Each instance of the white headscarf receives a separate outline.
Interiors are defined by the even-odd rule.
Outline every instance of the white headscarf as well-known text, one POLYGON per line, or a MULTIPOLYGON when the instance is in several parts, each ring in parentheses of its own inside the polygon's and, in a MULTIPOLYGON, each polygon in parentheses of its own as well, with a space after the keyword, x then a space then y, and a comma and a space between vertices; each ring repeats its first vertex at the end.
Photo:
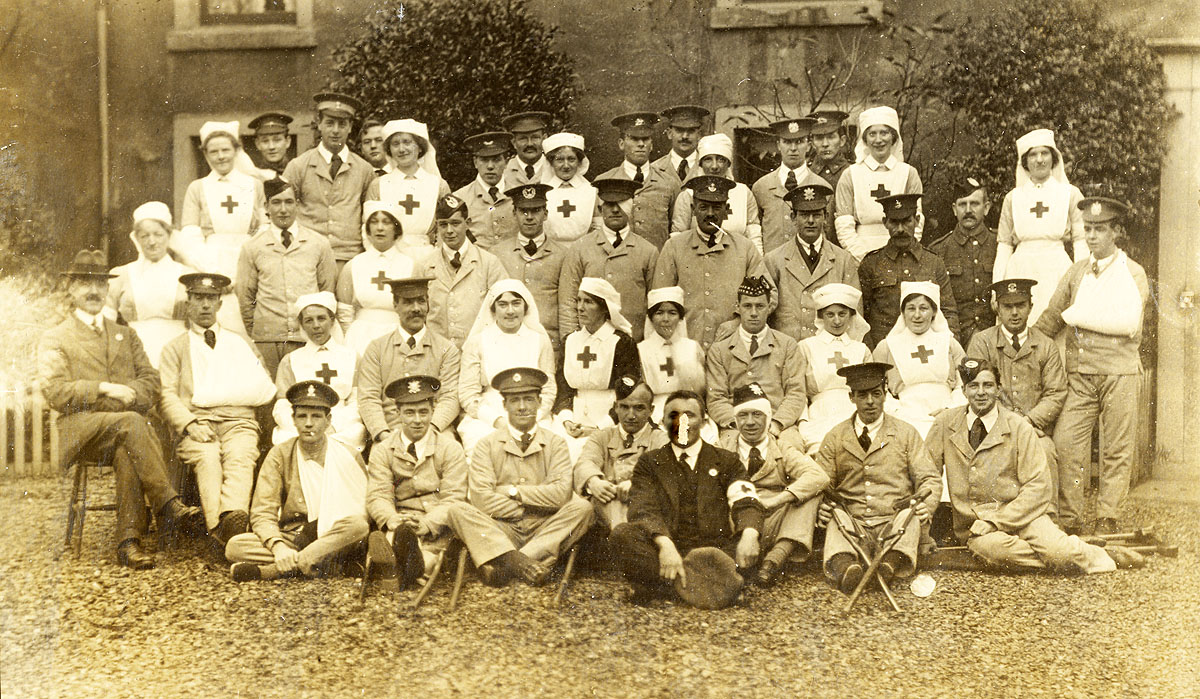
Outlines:
MULTIPOLYGON (((133 211, 133 227, 130 232, 129 236, 138 254, 138 260, 145 260, 145 256, 137 237, 137 224, 146 220, 152 220, 161 223, 165 228, 169 241, 173 231, 173 219, 170 209, 167 204, 156 201, 144 202, 133 211)), ((169 243, 165 258, 170 258, 169 243)))
POLYGON ((370 241, 367 234, 368 221, 373 214, 381 211, 390 214, 396 226, 396 235, 393 247, 397 245, 401 239, 403 234, 399 207, 393 204, 377 200, 368 200, 363 202, 363 207, 361 234, 364 250, 375 250, 374 246, 370 241))
POLYGON ((860 115, 858 122, 858 131, 859 137, 855 145, 855 152, 856 162, 863 162, 870 153, 863 141, 863 137, 869 127, 880 125, 888 126, 894 130, 896 137, 891 153, 899 162, 904 162, 904 149, 898 114, 894 108, 886 106, 878 106, 864 110, 860 115))
POLYGON ((572 180, 572 185, 577 185, 577 180, 582 179, 589 169, 591 163, 586 155, 584 138, 580 135, 567 132, 560 132, 545 138, 542 143, 543 151, 548 160, 551 153, 558 148, 566 146, 574 148, 579 152, 581 159, 579 168, 572 180))
POLYGON ((733 162, 733 145, 731 139, 723 133, 716 133, 701 138, 698 143, 697 148, 697 162, 702 161, 706 156, 713 155, 724 157, 729 165, 726 169, 726 173, 733 162))
POLYGON ((262 181, 276 177, 277 173, 273 170, 257 168, 249 156, 243 149, 240 139, 240 125, 239 121, 223 122, 210 121, 201 125, 199 135, 203 149, 206 142, 209 137, 216 134, 224 134, 230 136, 236 151, 234 162, 234 170, 253 177, 262 181))
POLYGON ((901 305, 901 311, 894 326, 888 333, 888 337, 904 333, 917 337, 906 325, 903 312, 904 300, 913 294, 918 294, 928 297, 935 306, 935 316, 926 332, 944 333, 949 334, 948 324, 941 310, 940 297, 940 288, 937 283, 929 281, 902 281, 900 289, 901 305))
POLYGON ((821 286, 811 293, 815 305, 817 316, 814 323, 818 328, 824 329, 823 321, 820 316, 821 311, 830 305, 841 304, 855 313, 846 331, 846 335, 860 342, 869 330, 869 326, 858 311, 858 307, 862 295, 860 290, 850 285, 841 283, 832 283, 821 286))
MULTIPOLYGON (((299 296, 296 301, 295 306, 298 321, 301 313, 305 308, 314 305, 322 307, 328 310, 333 321, 331 329, 331 340, 339 344, 344 344, 344 337, 340 325, 337 321, 337 301, 333 292, 321 291, 299 296)), ((305 336, 311 345, 311 340, 305 331, 305 336)))
POLYGON ((684 302, 684 290, 678 286, 670 286, 651 290, 647 297, 647 311, 644 322, 644 337, 660 337, 654 327, 652 320, 653 310, 659 304, 665 302, 673 302, 678 306, 681 312, 681 316, 674 333, 670 339, 672 343, 688 338, 685 319, 686 309, 684 302))
POLYGON ((1036 147, 1046 147, 1052 150, 1057 156, 1057 163, 1053 166, 1050 177, 1063 184, 1069 184, 1066 174, 1062 154, 1056 145, 1053 131, 1046 129, 1036 129, 1025 134, 1016 141, 1016 148, 1015 183, 1018 188, 1032 182, 1028 172, 1022 165, 1022 158, 1030 150, 1036 147))
POLYGON ((581 281, 579 288, 580 293, 587 293, 604 301, 609 313, 609 322, 617 329, 627 334, 632 334, 632 327, 628 320, 622 315, 621 310, 620 294, 611 283, 604 279, 596 277, 584 277, 581 281))
POLYGON ((397 120, 392 120, 385 123, 382 129, 385 152, 390 161, 391 157, 388 145, 388 139, 393 135, 400 133, 405 133, 420 139, 426 147, 426 153, 418 158, 418 164, 420 168, 440 177, 440 171, 437 164, 436 150, 430 140, 426 124, 408 118, 397 120))
POLYGON ((548 336, 540 321, 540 315, 533 295, 523 282, 519 280, 506 278, 497 281, 489 288, 475 320, 468 334, 468 339, 492 327, 499 329, 496 323, 492 307, 496 300, 505 293, 513 293, 517 295, 524 301, 526 309, 523 325, 543 335, 548 336))

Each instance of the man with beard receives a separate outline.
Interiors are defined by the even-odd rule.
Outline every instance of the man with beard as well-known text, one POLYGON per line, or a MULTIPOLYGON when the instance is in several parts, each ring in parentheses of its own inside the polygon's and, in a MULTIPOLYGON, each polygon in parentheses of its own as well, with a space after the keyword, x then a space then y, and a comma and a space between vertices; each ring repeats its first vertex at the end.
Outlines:
POLYGON ((958 317, 953 289, 941 258, 925 249, 915 238, 920 194, 901 194, 888 196, 880 199, 885 215, 884 223, 890 235, 888 242, 880 249, 867 253, 858 269, 860 287, 863 291, 864 319, 871 327, 864 341, 871 349, 886 336, 899 316, 901 308, 900 283, 906 281, 934 281, 941 289, 941 310, 952 332, 958 330, 958 317))
POLYGON ((509 115, 502 118, 501 123, 504 129, 511 134, 515 155, 508 161, 503 174, 503 181, 509 188, 533 184, 543 184, 553 173, 552 167, 543 154, 542 143, 548 134, 552 118, 548 112, 531 111, 509 115))
POLYGON ((120 565, 139 570, 154 568, 154 558, 142 549, 141 537, 148 531, 147 503, 158 513, 160 533, 170 528, 195 533, 203 532, 203 514, 199 508, 184 505, 171 485, 165 468, 162 447, 147 416, 157 399, 161 383, 135 332, 104 318, 102 313, 111 275, 100 250, 81 250, 65 273, 74 310, 66 319, 43 335, 38 346, 38 376, 50 407, 59 412, 58 427, 61 438, 61 462, 66 468, 81 455, 101 459, 108 453, 115 473, 117 559, 120 565))
POLYGON ((670 444, 643 454, 635 464, 630 491, 629 521, 614 528, 609 540, 624 576, 634 589, 629 601, 642 605, 654 597, 676 595, 689 605, 716 610, 734 603, 745 582, 737 569, 749 570, 759 559, 759 534, 763 525, 763 506, 738 455, 702 442, 698 434, 705 419, 703 398, 691 391, 678 391, 669 397, 663 412, 670 444))
POLYGON ((958 340, 965 348, 975 333, 990 327, 995 323, 996 317, 990 302, 991 273, 996 253, 996 232, 988 227, 985 221, 991 207, 988 190, 975 177, 967 177, 954 184, 955 199, 953 207, 957 222, 956 229, 929 246, 930 251, 942 258, 949 276, 958 313, 959 323, 958 340))
POLYGON ((387 280, 393 296, 394 308, 399 318, 399 325, 395 330, 370 342, 359 362, 355 379, 361 416, 373 443, 383 442, 400 423, 399 412, 393 400, 387 400, 384 388, 399 378, 415 375, 435 376, 442 388, 435 402, 431 424, 436 431, 445 431, 459 415, 458 388, 460 353, 452 342, 427 327, 426 322, 429 311, 428 276, 387 280))
POLYGON ((997 404, 1000 385, 996 367, 986 360, 966 358, 957 367, 969 406, 950 408, 937 416, 925 443, 936 470, 944 467, 953 511, 954 535, 982 560, 992 566, 1025 569, 1053 569, 1073 573, 1099 573, 1145 565, 1142 555, 1120 546, 1097 547, 1064 532, 1050 519, 1051 479, 1036 433, 1024 418, 997 404))
POLYGON ((532 294, 543 326, 551 340, 556 356, 561 355, 561 345, 559 326, 559 283, 567 249, 563 244, 549 238, 544 229, 547 213, 547 194, 551 188, 547 185, 538 183, 510 188, 506 194, 513 202, 517 218, 518 236, 494 248, 493 252, 507 270, 509 277, 522 281, 532 294))
POLYGON ((822 184, 810 183, 799 186, 786 194, 784 199, 791 207, 790 219, 794 232, 793 239, 766 254, 764 264, 779 293, 770 323, 773 328, 797 340, 802 340, 816 334, 816 306, 812 293, 826 284, 839 283, 859 288, 858 264, 851 255, 824 235, 829 230, 830 216, 828 205, 834 190, 822 184))
POLYGON ((360 129, 359 144, 360 154, 374 170, 375 176, 381 176, 392 170, 384 149, 383 123, 376 119, 369 119, 364 121, 360 129))
POLYGON ((254 145, 260 156, 258 166, 274 172, 277 176, 282 175, 289 161, 288 153, 291 143, 289 125, 293 120, 291 116, 278 112, 268 112, 257 117, 249 123, 249 128, 254 131, 254 145))
POLYGON ((468 209, 469 233, 473 243, 486 250, 490 250, 517 235, 517 225, 512 200, 505 193, 509 187, 503 177, 508 154, 512 151, 512 134, 505 132, 485 132, 468 137, 463 144, 465 150, 472 153, 477 176, 470 184, 454 192, 455 196, 466 202, 468 209))
POLYGON ((759 252, 747 238, 725 233, 720 227, 727 214, 728 193, 735 183, 722 177, 704 175, 692 178, 687 185, 693 189, 694 226, 692 231, 674 236, 664 245, 656 265, 654 288, 681 286, 690 302, 687 318, 689 337, 698 342, 705 351, 717 339, 719 326, 734 317, 737 300, 737 288, 743 278, 763 276, 766 270, 759 252))

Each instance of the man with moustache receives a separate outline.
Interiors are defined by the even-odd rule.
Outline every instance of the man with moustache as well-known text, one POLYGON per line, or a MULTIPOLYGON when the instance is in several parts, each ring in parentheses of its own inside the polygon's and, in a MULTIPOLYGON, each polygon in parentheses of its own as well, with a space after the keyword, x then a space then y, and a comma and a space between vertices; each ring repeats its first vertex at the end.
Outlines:
POLYGON ((759 535, 763 525, 763 506, 744 466, 735 454, 705 443, 698 437, 706 416, 702 397, 692 391, 678 391, 669 396, 663 411, 670 444, 643 454, 635 464, 630 491, 629 521, 614 528, 609 540, 623 575, 633 588, 629 601, 641 605, 656 597, 676 596, 692 606, 717 610, 734 603, 745 582, 737 569, 748 570, 758 562, 760 550, 759 535))
POLYGON ((598 191, 599 207, 603 225, 587 234, 568 249, 561 269, 559 311, 560 315, 559 330, 564 338, 579 327, 577 301, 579 284, 584 277, 595 277, 608 280, 620 292, 622 313, 632 326, 632 337, 636 343, 643 338, 647 294, 652 286, 659 250, 633 231, 629 224, 633 201, 638 185, 630 180, 621 178, 599 178, 592 183, 598 191))
POLYGON ((503 173, 503 181, 510 188, 532 184, 543 184, 553 173, 553 169, 543 153, 542 143, 548 134, 552 118, 548 112, 530 111, 507 115, 501 119, 502 126, 512 137, 512 144, 516 154, 508 161, 503 173))
POLYGON ((826 284, 837 283, 859 287, 858 264, 851 255, 826 236, 830 222, 829 203, 834 191, 829 187, 818 183, 808 183, 797 187, 784 195, 784 202, 791 206, 790 221, 794 234, 791 240, 766 254, 764 264, 778 291, 777 305, 772 314, 770 324, 774 329, 798 341, 816 334, 816 306, 812 293, 826 284))
POLYGON ((563 244, 549 238, 543 229, 548 214, 546 194, 552 189, 547 185, 538 183, 510 188, 506 193, 513 203, 517 218, 518 236, 493 249, 495 255, 505 267, 509 277, 522 281, 532 294, 543 326, 551 340, 556 356, 561 356, 562 343, 559 325, 559 297, 561 272, 567 249, 563 244))
MULTIPOLYGON (((810 165, 811 172, 822 179, 832 188, 836 188, 842 174, 851 163, 846 157, 846 140, 843 123, 849 116, 846 112, 835 110, 817 110, 806 116, 811 120, 809 141, 812 147, 812 161, 810 165)), ((837 243, 836 231, 832 225, 833 199, 828 202, 830 218, 825 235, 830 242, 837 243)))
POLYGON ((466 202, 468 208, 469 236, 473 243, 486 250, 491 250, 517 235, 517 226, 512 201, 505 193, 509 187, 503 177, 508 155, 512 150, 512 135, 506 132, 486 132, 471 136, 464 141, 464 149, 472 153, 477 176, 470 184, 455 191, 453 195, 466 202))
POLYGON ((1059 570, 1070 573, 1099 573, 1144 566, 1142 554, 1113 544, 1100 548, 1062 531, 1050 518, 1051 478, 1033 427, 1022 417, 997 404, 1000 387, 998 369, 986 360, 966 358, 957 366, 968 405, 947 409, 936 417, 925 442, 935 470, 944 468, 953 511, 954 536, 987 564, 1002 568, 1059 570))
POLYGON ((258 166, 274 172, 276 176, 282 175, 289 161, 288 152, 291 145, 291 138, 289 132, 289 125, 293 120, 291 116, 278 112, 267 112, 253 119, 249 124, 249 128, 253 130, 255 147, 260 157, 258 166))
POLYGON ((764 275, 766 270, 759 252, 746 237, 726 234, 720 226, 727 215, 728 193, 735 183, 722 177, 704 175, 692 178, 687 185, 693 189, 694 228, 689 232, 672 237, 663 248, 656 264, 654 288, 681 286, 689 300, 687 319, 688 337, 698 342, 705 351, 717 339, 719 325, 734 318, 738 286, 744 278, 764 275))
POLYGON ((953 207, 957 222, 954 230, 928 247, 930 251, 942 258, 950 278, 958 313, 959 323, 958 340, 966 348, 974 334, 994 325, 996 317, 990 302, 991 273, 996 253, 996 232, 988 227, 985 221, 991 207, 988 190, 976 177, 967 177, 953 184, 955 199, 953 207))
POLYGON ((792 227, 789 221, 791 210, 784 196, 804 184, 819 184, 832 189, 831 184, 813 174, 806 165, 809 132, 813 123, 812 119, 804 117, 776 121, 770 125, 781 157, 780 167, 758 179, 751 188, 758 203, 761 214, 763 249, 765 255, 790 241, 792 237, 792 227))
POLYGON ((273 447, 260 468, 254 493, 251 515, 253 531, 232 537, 225 547, 225 556, 231 563, 230 574, 235 583, 295 576, 314 577, 331 574, 346 560, 362 555, 357 546, 368 533, 365 504, 367 485, 366 470, 359 453, 327 437, 331 408, 339 402, 337 392, 321 381, 301 381, 288 389, 287 396, 299 435, 273 447))
POLYGON ((952 332, 958 332, 958 317, 953 290, 942 259, 924 248, 915 238, 920 194, 898 194, 878 199, 885 212, 884 224, 891 236, 883 248, 867 253, 858 268, 860 287, 863 291, 864 320, 871 326, 864 342, 872 349, 891 329, 901 311, 900 284, 904 281, 934 281, 941 289, 941 310, 952 332))
POLYGON ((375 168, 360 156, 352 152, 347 145, 355 117, 362 107, 354 97, 330 92, 315 95, 318 131, 320 138, 317 146, 298 156, 285 167, 283 178, 294 186, 299 205, 297 217, 301 224, 327 237, 332 247, 339 271, 344 264, 362 250, 362 201, 370 184, 376 177, 375 168))
POLYGON ((366 119, 360 128, 359 143, 360 154, 373 169, 375 176, 381 176, 391 171, 391 167, 384 149, 383 122, 376 119, 366 119))
POLYGON ((385 388, 399 378, 414 375, 435 376, 441 387, 430 424, 439 432, 447 430, 459 415, 458 386, 461 353, 452 342, 428 327, 426 323, 429 310, 428 285, 431 280, 428 276, 387 280, 393 296, 394 308, 399 318, 399 325, 394 331, 370 341, 359 362, 355 379, 358 395, 360 414, 373 444, 378 444, 388 437, 400 423, 399 412, 393 400, 387 400, 385 388))
POLYGON ((135 332, 104 317, 102 313, 111 275, 100 250, 81 250, 65 272, 73 309, 66 319, 42 335, 37 348, 38 376, 48 404, 57 412, 62 465, 68 468, 81 455, 109 461, 115 472, 116 520, 115 535, 118 564, 138 571, 155 567, 154 557, 143 550, 141 539, 148 529, 147 503, 158 515, 160 532, 173 529, 195 534, 204 531, 202 510, 184 505, 169 480, 160 442, 147 416, 157 400, 160 387, 159 376, 148 359, 135 332))

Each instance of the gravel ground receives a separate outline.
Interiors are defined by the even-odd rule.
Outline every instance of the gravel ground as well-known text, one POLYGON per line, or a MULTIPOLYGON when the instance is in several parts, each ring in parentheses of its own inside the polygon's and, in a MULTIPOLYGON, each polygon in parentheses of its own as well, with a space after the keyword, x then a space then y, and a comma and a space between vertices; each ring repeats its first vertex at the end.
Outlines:
POLYGON ((564 610, 551 610, 552 589, 487 589, 470 577, 457 612, 447 612, 448 575, 416 616, 399 610, 413 595, 375 591, 360 608, 357 579, 269 582, 237 585, 206 566, 194 542, 159 554, 159 569, 139 574, 117 566, 110 542, 113 518, 104 512, 90 515, 82 558, 61 554, 66 484, 44 480, 0 485, 5 553, 0 559, 0 688, 5 696, 382 696, 395 694, 521 696, 1196 696, 1200 691, 1200 586, 1195 581, 1200 513, 1194 506, 1132 504, 1128 516, 1162 530, 1180 549, 1179 559, 1152 559, 1146 569, 1083 578, 934 571, 938 586, 932 597, 916 599, 903 586, 896 592, 904 614, 891 613, 880 592, 867 593, 848 617, 840 613, 845 598, 824 584, 811 565, 769 591, 749 590, 740 606, 720 612, 704 612, 662 601, 644 609, 621 602, 624 586, 611 575, 586 573, 573 584, 564 610))

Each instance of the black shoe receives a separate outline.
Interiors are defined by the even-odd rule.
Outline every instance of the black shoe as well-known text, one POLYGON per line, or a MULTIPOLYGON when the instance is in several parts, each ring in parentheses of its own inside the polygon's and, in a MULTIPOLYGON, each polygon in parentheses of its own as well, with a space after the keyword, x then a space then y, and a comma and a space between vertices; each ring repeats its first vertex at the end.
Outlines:
POLYGON ((851 595, 861 581, 864 573, 864 569, 860 562, 855 561, 847 565, 846 569, 839 582, 839 590, 847 595, 851 595))
POLYGON ((1119 533, 1118 524, 1116 518, 1100 518, 1096 520, 1094 531, 1095 535, 1114 534, 1119 533))
POLYGON ((148 570, 155 567, 155 561, 153 557, 143 551, 140 543, 135 539, 129 539, 119 545, 117 552, 119 565, 136 570, 148 570))
POLYGON ((159 511, 159 515, 162 528, 169 531, 182 533, 192 536, 198 536, 206 533, 205 518, 201 508, 183 504, 182 500, 178 496, 168 501, 159 511))
POLYGON ((509 578, 506 571, 498 565, 490 562, 482 564, 477 567, 478 574, 482 582, 489 587, 502 587, 507 583, 509 578))
POLYGON ((414 582, 424 574, 424 559, 419 546, 419 541, 413 529, 406 526, 402 526, 395 530, 393 541, 391 546, 397 571, 401 585, 405 586, 414 582))
POLYGON ((226 543, 234 536, 245 533, 250 532, 250 522, 248 513, 246 511, 238 510, 236 511, 228 511, 222 514, 218 528, 219 536, 220 540, 226 543))
POLYGON ((376 530, 370 533, 367 540, 367 554, 371 560, 372 577, 378 579, 388 579, 395 578, 397 574, 395 557, 392 547, 387 540, 384 532, 376 530))
POLYGON ((647 606, 658 596, 654 588, 636 583, 630 583, 631 588, 625 598, 626 602, 633 605, 640 606, 647 606))
POLYGON ((231 579, 235 582, 241 582, 256 581, 262 579, 260 567, 256 564, 247 562, 233 563, 230 568, 231 579))
POLYGON ((777 582, 780 571, 780 565, 772 560, 766 560, 760 566, 755 576, 755 582, 762 587, 769 587, 773 585, 777 582))

